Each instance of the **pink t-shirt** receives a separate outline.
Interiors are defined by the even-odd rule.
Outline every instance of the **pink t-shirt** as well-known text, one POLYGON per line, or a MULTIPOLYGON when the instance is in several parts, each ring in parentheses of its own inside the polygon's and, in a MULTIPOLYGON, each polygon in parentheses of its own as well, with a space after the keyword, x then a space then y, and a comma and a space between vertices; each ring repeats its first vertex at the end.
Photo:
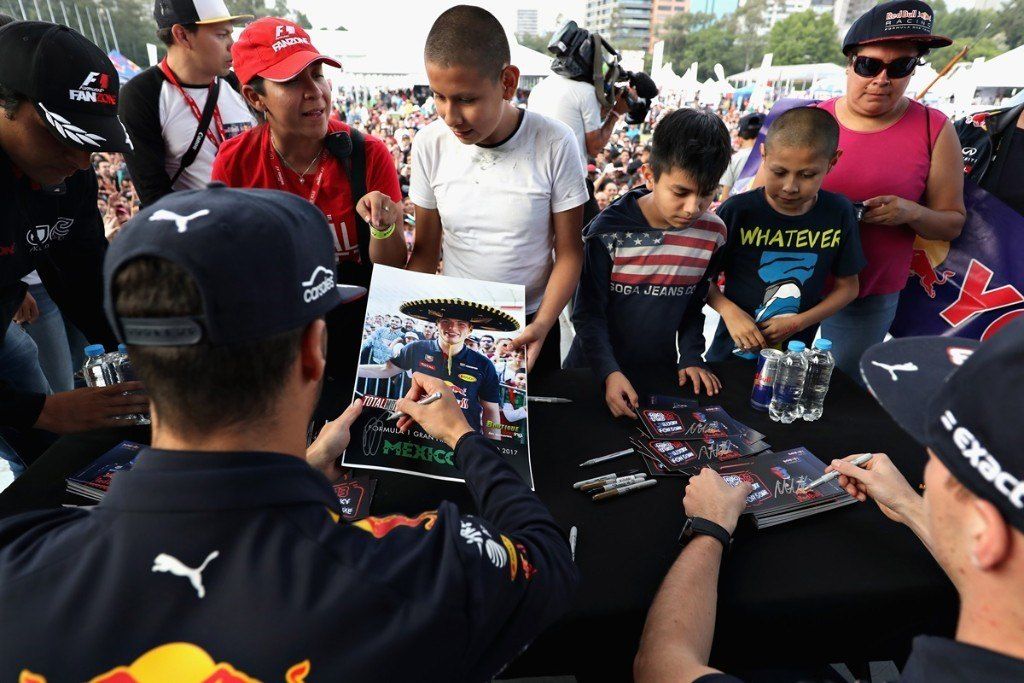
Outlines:
MULTIPOLYGON (((924 195, 931 162, 931 152, 947 118, 940 112, 912 100, 902 117, 884 130, 869 132, 856 132, 840 124, 839 148, 842 154, 835 168, 824 177, 823 189, 844 195, 855 203, 881 195, 893 195, 919 203, 924 195)), ((859 273, 860 297, 898 292, 903 289, 908 278, 915 234, 908 225, 890 226, 860 222, 861 245, 868 265, 859 273)), ((834 116, 837 97, 817 104, 834 116)))

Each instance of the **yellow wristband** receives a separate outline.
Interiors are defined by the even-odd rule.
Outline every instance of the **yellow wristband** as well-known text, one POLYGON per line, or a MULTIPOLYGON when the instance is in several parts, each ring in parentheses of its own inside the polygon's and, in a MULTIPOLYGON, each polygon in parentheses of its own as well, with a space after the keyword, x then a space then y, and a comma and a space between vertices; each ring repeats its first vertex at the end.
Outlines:
POLYGON ((375 228, 371 225, 369 225, 370 234, 373 238, 381 240, 386 239, 394 233, 395 225, 393 222, 387 229, 382 230, 375 228))

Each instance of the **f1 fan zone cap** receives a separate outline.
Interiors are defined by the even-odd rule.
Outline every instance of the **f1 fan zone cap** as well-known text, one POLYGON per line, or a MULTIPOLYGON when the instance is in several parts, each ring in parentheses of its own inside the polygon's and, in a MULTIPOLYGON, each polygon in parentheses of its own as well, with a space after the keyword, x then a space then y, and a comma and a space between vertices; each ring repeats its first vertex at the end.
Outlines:
POLYGON ((1024 409, 1024 319, 1018 319, 1005 327, 986 342, 952 337, 922 337, 897 339, 871 347, 860 360, 861 372, 871 392, 901 427, 923 445, 929 447, 959 482, 974 494, 996 506, 1011 525, 1024 532, 1024 453, 1020 448, 1020 422, 1024 409))
POLYGON ((241 83, 247 85, 255 75, 274 82, 289 81, 311 64, 319 61, 341 69, 341 64, 333 58, 322 55, 312 44, 307 32, 296 23, 276 17, 264 17, 250 24, 243 30, 238 39, 232 46, 232 56, 234 69, 241 83))
POLYGON ((79 33, 68 27, 47 22, 17 21, 0 28, 0 83, 28 98, 49 130, 64 143, 77 149, 88 151, 130 152, 134 148, 117 114, 120 82, 114 66, 103 51, 79 33))
POLYGON ((321 210, 298 196, 276 190, 230 189, 216 182, 205 189, 171 193, 130 219, 110 246, 104 261, 104 306, 108 320, 120 340, 129 345, 150 346, 220 345, 252 341, 297 329, 341 304, 365 296, 365 288, 335 285, 335 252, 329 226, 321 210), (165 259, 182 267, 194 279, 202 300, 202 315, 159 318, 120 318, 115 311, 114 283, 119 270, 133 259, 147 256, 165 259))
POLYGON ((153 16, 159 28, 169 28, 177 24, 205 24, 252 19, 254 15, 248 14, 232 15, 226 6, 223 0, 156 0, 154 4, 153 16))
POLYGON ((950 38, 933 34, 934 14, 930 5, 920 0, 895 0, 874 6, 858 18, 850 27, 843 42, 843 54, 849 54, 851 49, 856 46, 887 41, 911 41, 919 43, 928 48, 936 48, 948 46, 953 42, 950 38))

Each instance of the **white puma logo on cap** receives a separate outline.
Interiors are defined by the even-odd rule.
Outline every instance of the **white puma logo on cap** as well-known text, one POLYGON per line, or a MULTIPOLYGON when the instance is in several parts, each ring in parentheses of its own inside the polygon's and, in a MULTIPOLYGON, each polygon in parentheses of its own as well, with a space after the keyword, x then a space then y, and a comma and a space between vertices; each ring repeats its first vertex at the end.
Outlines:
POLYGON ((206 209, 199 210, 192 214, 184 216, 165 209, 160 209, 155 212, 149 217, 149 221, 173 221, 175 224, 179 233, 184 233, 187 229, 189 221, 202 216, 208 215, 210 211, 206 209))
POLYGON ((895 365, 889 365, 881 363, 877 361, 872 361, 872 364, 885 370, 890 374, 893 381, 898 381, 898 377, 896 373, 899 371, 905 371, 909 372, 919 370, 918 366, 912 362, 907 362, 895 365))

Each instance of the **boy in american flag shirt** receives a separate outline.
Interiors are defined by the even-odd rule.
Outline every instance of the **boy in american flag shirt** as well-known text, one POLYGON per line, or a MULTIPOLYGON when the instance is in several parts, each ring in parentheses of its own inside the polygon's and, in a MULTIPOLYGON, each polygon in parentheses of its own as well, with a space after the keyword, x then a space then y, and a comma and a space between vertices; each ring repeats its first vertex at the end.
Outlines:
POLYGON ((626 373, 640 366, 677 367, 679 386, 692 384, 695 393, 717 394, 722 384, 705 366, 701 357, 704 347, 702 307, 707 296, 709 275, 714 271, 716 255, 727 239, 725 223, 707 210, 731 156, 730 136, 723 122, 713 114, 682 108, 662 118, 655 130, 649 163, 640 170, 646 186, 631 191, 602 211, 584 231, 585 260, 574 302, 573 322, 577 333, 566 361, 566 367, 590 367, 604 382, 606 401, 613 415, 634 417, 639 398, 626 373))

